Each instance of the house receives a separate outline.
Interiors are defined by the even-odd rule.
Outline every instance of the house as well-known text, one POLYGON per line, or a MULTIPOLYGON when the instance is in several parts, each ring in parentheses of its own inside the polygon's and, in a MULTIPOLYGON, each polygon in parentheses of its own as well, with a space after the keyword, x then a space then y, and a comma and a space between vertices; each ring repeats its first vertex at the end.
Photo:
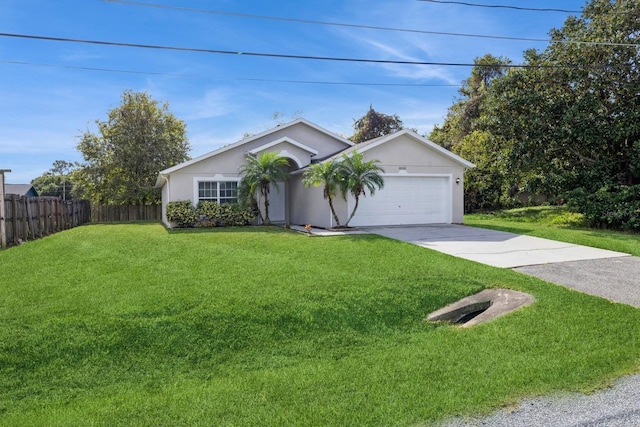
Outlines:
POLYGON ((5 184, 5 195, 15 195, 27 197, 38 197, 38 193, 34 186, 30 184, 5 184))
MULTIPOLYGON (((441 223, 463 223, 463 187, 464 171, 475 165, 409 130, 404 130, 355 145, 350 141, 304 119, 298 119, 291 122, 250 137, 159 172, 156 184, 162 191, 163 222, 167 225, 166 206, 170 201, 190 200, 195 206, 200 201, 211 200, 223 203, 237 201, 237 188, 241 178, 240 169, 247 155, 259 155, 266 152, 276 152, 289 160, 290 180, 278 185, 279 191, 272 189, 269 196, 271 221, 275 223, 306 224, 329 228, 335 225, 322 188, 305 188, 302 183, 304 170, 312 163, 324 161, 358 150, 366 160, 376 159, 383 170, 384 187, 371 196, 361 197, 358 209, 350 225, 355 226, 373 226, 441 223)), ((354 200, 350 197, 345 201, 339 195, 333 203, 339 218, 344 222, 353 208, 354 200)))

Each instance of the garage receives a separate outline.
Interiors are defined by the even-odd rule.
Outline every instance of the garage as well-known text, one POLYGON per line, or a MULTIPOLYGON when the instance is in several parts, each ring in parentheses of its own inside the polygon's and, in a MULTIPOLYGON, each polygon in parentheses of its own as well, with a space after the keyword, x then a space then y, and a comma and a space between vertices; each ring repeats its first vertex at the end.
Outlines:
MULTIPOLYGON (((350 225, 359 226, 401 225, 443 223, 451 223, 451 203, 452 197, 451 176, 399 176, 384 176, 384 187, 376 192, 373 197, 369 196, 360 198, 358 209, 350 225)), ((349 213, 354 208, 354 198, 349 199, 349 213)))

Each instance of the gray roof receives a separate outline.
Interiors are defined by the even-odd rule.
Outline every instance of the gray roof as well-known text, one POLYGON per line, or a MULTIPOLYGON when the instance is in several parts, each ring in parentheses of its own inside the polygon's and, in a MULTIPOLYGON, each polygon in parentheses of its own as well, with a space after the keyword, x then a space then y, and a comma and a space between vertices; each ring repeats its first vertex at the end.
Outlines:
MULTIPOLYGON (((27 194, 33 187, 33 185, 31 184, 5 184, 5 193, 8 194, 13 194, 23 196, 27 194)), ((34 188, 34 191, 37 195, 37 193, 34 188)))

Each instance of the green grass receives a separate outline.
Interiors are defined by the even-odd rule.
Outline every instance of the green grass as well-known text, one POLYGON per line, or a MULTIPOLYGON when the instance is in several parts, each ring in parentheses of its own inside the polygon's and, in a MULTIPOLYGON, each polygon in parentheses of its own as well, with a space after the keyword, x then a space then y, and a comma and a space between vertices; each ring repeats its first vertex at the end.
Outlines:
POLYGON ((640 310, 554 286, 516 272, 485 266, 377 236, 363 235, 319 239, 275 228, 222 229, 169 231, 156 224, 83 226, 0 252, 0 426, 111 425, 185 426, 202 425, 272 426, 281 425, 423 425, 455 415, 487 412, 521 397, 557 391, 590 389, 640 367, 640 310), (507 287, 533 293, 537 303, 489 323, 466 329, 423 321, 428 312, 487 287, 507 287))
POLYGON ((520 208, 490 213, 465 215, 463 222, 467 225, 517 233, 605 249, 631 254, 635 256, 640 256, 640 234, 634 233, 626 233, 608 230, 587 228, 582 226, 582 215, 568 211, 566 207, 554 206, 520 208))

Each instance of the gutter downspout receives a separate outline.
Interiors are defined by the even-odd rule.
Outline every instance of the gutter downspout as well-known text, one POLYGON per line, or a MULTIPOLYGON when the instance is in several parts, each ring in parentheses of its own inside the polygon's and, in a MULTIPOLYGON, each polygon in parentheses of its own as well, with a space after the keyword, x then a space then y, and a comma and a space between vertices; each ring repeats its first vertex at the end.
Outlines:
MULTIPOLYGON (((159 177, 163 179, 165 182, 166 187, 167 185, 167 204, 170 199, 170 184, 169 177, 159 173, 159 177)), ((162 222, 166 225, 164 226, 168 226, 166 218, 166 205, 163 200, 162 203, 162 209, 161 207, 162 213, 161 212, 162 218, 162 222)), ((162 201, 162 196, 161 199, 162 201)))

